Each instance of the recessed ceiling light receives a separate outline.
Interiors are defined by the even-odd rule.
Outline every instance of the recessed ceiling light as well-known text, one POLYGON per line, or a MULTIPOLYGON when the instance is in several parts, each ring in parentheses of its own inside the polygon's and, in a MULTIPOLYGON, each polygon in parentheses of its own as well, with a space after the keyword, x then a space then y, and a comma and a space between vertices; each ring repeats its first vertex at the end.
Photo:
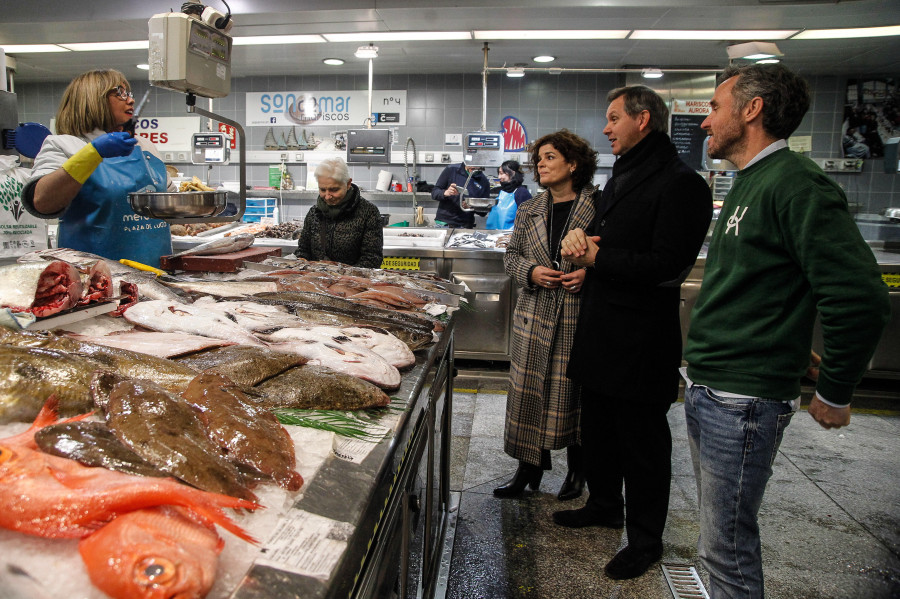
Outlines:
POLYGON ((339 66, 344 64, 344 60, 337 58, 327 58, 323 60, 323 64, 334 66, 339 66))
POLYGON ((149 70, 149 64, 137 64, 136 67, 141 70, 149 70))
POLYGON ((358 58, 364 58, 372 59, 377 58, 378 54, 378 47, 373 45, 372 43, 367 46, 360 46, 354 54, 358 58))
POLYGON ((543 55, 541 56, 535 56, 533 59, 534 62, 543 63, 551 62, 555 60, 555 56, 543 55))

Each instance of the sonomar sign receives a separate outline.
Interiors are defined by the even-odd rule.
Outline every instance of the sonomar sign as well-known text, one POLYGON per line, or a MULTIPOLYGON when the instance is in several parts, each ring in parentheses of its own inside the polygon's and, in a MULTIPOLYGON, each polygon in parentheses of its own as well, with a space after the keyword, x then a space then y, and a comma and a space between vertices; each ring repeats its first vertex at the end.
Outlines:
MULTIPOLYGON (((246 126, 327 126, 360 127, 366 124, 369 98, 368 91, 285 91, 281 92, 252 92, 246 94, 246 126)), ((377 123, 388 123, 405 126, 406 108, 406 91, 372 90, 372 119, 377 123)))

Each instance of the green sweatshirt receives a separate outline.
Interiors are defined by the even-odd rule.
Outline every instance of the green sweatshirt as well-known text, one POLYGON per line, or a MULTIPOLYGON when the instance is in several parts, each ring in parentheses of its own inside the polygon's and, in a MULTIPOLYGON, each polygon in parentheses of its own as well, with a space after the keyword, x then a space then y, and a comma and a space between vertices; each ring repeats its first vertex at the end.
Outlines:
POLYGON ((813 327, 818 310, 825 346, 816 390, 829 403, 848 404, 890 316, 888 293, 873 255, 848 212, 845 193, 810 160, 787 149, 781 149, 739 172, 726 199, 710 243, 701 291, 693 311, 685 352, 690 379, 695 383, 738 394, 790 401, 800 395, 800 381, 808 364, 813 327))

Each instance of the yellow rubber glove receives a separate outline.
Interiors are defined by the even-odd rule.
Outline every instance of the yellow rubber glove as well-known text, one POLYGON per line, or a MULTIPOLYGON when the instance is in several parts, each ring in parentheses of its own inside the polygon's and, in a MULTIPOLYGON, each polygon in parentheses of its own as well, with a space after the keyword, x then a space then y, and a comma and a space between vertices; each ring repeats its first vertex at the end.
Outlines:
POLYGON ((90 143, 70 157, 61 167, 80 184, 84 184, 96 168, 99 166, 103 159, 93 144, 90 143))

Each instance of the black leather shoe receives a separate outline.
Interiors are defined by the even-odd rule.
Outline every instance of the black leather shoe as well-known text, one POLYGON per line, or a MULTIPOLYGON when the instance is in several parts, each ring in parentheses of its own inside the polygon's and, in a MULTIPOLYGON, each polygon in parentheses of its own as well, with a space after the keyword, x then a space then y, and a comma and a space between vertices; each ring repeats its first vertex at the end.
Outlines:
POLYGON ((588 506, 579 509, 559 511, 553 513, 553 519, 556 524, 570 528, 580 528, 592 526, 599 526, 619 529, 624 527, 624 517, 621 515, 613 515, 601 512, 588 506))
POLYGON ((662 556, 663 550, 662 545, 642 550, 633 550, 629 545, 619 551, 604 568, 606 574, 610 579, 620 580, 636 578, 644 574, 652 564, 660 560, 662 556))
POLYGON ((519 461, 519 466, 513 478, 502 485, 492 490, 495 497, 505 498, 518 497, 524 490, 527 485, 534 490, 538 490, 543 474, 543 469, 538 466, 519 461))
POLYGON ((561 501, 566 501, 578 498, 582 495, 585 484, 585 479, 584 474, 570 470, 567 475, 558 493, 558 499, 561 501))

